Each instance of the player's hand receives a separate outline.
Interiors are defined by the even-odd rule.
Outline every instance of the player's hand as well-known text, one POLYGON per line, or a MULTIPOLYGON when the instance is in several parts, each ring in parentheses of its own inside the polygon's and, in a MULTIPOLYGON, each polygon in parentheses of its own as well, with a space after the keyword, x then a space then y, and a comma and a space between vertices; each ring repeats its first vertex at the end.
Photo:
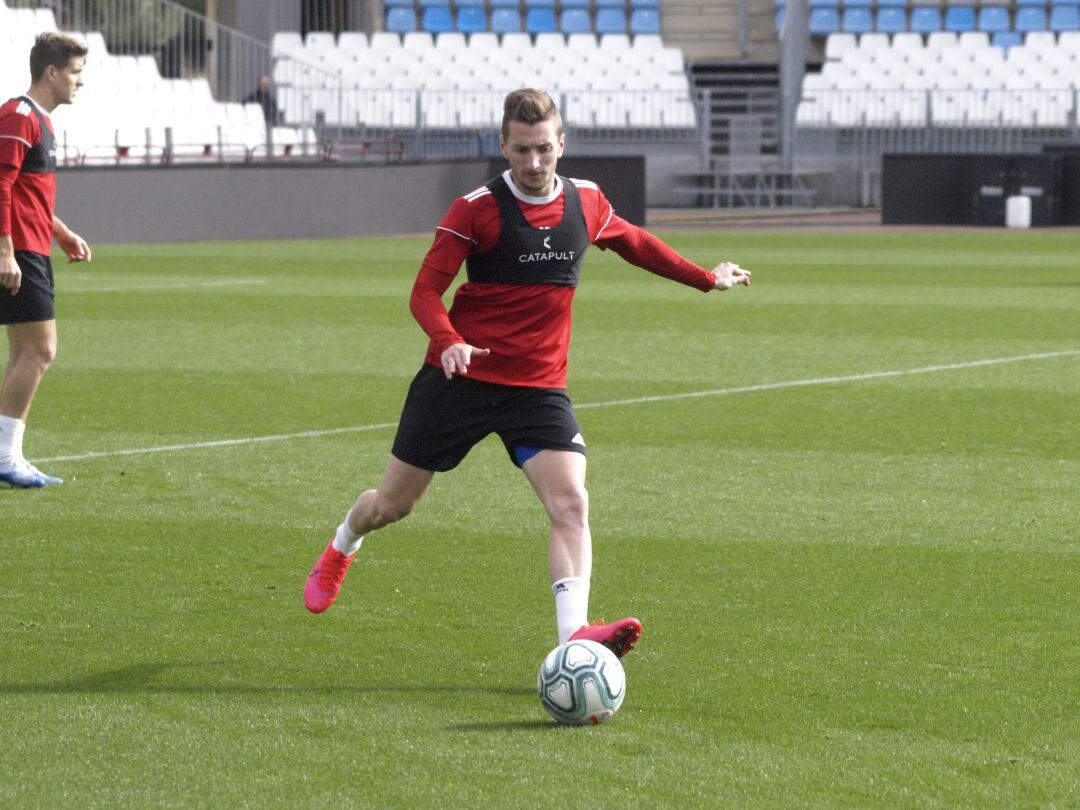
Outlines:
POLYGON ((738 284, 745 286, 750 286, 750 280, 751 272, 742 268, 737 264, 730 262, 724 262, 714 268, 715 279, 714 289, 724 291, 729 290, 734 286, 738 284))
POLYGON ((0 287, 6 288, 10 290, 12 296, 16 295, 21 287, 22 275, 21 270, 15 259, 11 254, 0 257, 0 287))
POLYGON ((62 237, 58 237, 57 242, 64 251, 68 258, 69 262, 78 262, 83 261, 90 262, 92 258, 91 250, 88 244, 82 237, 75 233, 70 231, 62 237))
POLYGON ((480 349, 464 343, 456 343, 448 347, 441 355, 441 362, 444 373, 447 379, 451 379, 454 374, 467 375, 469 365, 473 359, 486 356, 491 353, 489 349, 480 349))

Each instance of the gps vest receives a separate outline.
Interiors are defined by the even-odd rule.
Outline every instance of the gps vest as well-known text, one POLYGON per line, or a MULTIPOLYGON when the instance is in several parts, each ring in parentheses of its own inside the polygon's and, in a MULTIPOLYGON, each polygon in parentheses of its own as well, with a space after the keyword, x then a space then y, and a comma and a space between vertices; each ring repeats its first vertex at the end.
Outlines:
POLYGON ((57 166, 55 137, 48 124, 44 115, 29 98, 22 96, 17 99, 20 103, 28 106, 38 120, 41 132, 41 138, 39 143, 28 150, 20 169, 21 173, 34 174, 48 174, 55 173, 57 166))
POLYGON ((500 213, 500 234, 498 242, 490 251, 470 255, 465 261, 469 283, 520 285, 550 284, 573 287, 578 285, 582 258, 590 241, 578 190, 572 181, 561 177, 564 199, 563 217, 558 225, 549 229, 537 229, 528 223, 506 181, 500 175, 486 184, 498 205, 500 213))

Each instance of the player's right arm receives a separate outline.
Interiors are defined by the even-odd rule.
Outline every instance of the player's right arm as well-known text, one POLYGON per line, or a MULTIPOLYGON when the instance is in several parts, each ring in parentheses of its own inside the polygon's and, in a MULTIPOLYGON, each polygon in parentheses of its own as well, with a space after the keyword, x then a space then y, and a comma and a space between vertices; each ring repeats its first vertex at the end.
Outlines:
POLYGON ((27 152, 36 141, 34 117, 21 111, 25 104, 13 108, 10 103, 3 106, 4 110, 0 117, 0 287, 10 290, 12 295, 17 294, 21 286, 22 275, 14 255, 12 220, 13 215, 12 190, 20 171, 27 152))
POLYGON ((419 325, 432 340, 440 356, 442 368, 448 380, 456 374, 466 375, 472 359, 490 354, 490 349, 471 346, 454 328, 442 299, 476 242, 472 236, 473 228, 471 207, 465 198, 459 198, 454 203, 437 228, 433 243, 425 257, 412 290, 409 307, 419 325))
POLYGON ((17 294, 21 286, 22 273, 15 259, 11 225, 12 207, 12 188, 19 169, 0 163, 0 286, 9 290, 12 295, 17 294))

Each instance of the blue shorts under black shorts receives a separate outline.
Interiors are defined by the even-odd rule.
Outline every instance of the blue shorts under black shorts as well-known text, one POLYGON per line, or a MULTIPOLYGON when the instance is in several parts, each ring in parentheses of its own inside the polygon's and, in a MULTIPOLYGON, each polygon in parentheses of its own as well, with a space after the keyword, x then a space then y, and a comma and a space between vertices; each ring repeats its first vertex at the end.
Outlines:
POLYGON ((394 456, 410 465, 431 471, 444 472, 455 468, 477 443, 493 432, 500 437, 513 463, 520 467, 536 451, 546 449, 586 452, 580 426, 565 390, 495 384, 457 375, 448 380, 440 367, 426 363, 413 380, 406 399, 392 450, 394 456))
POLYGON ((54 302, 55 294, 53 273, 50 256, 28 251, 15 251, 14 257, 22 273, 21 289, 14 296, 8 288, 0 288, 0 324, 8 325, 29 322, 47 321, 56 319, 54 302))

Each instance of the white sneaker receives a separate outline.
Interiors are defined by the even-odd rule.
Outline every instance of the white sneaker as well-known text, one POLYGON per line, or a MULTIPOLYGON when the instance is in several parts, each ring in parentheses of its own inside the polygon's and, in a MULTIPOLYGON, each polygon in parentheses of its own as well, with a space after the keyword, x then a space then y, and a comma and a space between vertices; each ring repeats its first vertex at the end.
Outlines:
POLYGON ((23 459, 9 459, 0 462, 0 484, 6 484, 12 488, 39 488, 44 486, 49 482, 44 475, 34 469, 23 459))
POLYGON ((32 464, 26 461, 26 464, 30 471, 44 479, 46 484, 58 484, 63 483, 63 479, 61 478, 44 473, 37 468, 32 464))

